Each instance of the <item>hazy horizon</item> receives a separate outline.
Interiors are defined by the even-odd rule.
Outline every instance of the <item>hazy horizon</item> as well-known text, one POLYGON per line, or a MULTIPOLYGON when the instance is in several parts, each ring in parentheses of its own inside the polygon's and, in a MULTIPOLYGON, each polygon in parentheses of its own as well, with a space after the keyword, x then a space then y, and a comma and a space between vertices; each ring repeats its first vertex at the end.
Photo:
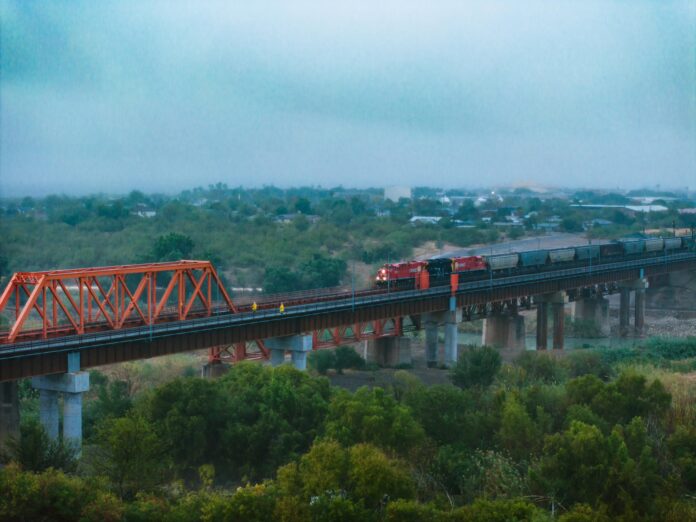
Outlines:
POLYGON ((78 2, 56 4, 0 0, 2 24, 0 61, 0 197, 129 193, 132 189, 169 194, 218 182, 244 187, 320 185, 363 188, 396 185, 465 188, 521 185, 607 189, 696 187, 696 3, 687 1, 592 1, 580 3, 542 0, 513 4, 501 1, 444 2, 434 5, 412 2, 330 4, 266 2, 234 6, 223 2, 78 2))

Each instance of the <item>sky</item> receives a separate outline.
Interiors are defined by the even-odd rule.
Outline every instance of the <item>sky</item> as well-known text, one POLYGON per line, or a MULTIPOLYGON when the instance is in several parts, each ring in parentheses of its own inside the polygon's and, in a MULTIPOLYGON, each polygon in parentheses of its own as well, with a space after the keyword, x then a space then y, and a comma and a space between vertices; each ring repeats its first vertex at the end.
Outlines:
POLYGON ((399 185, 462 188, 486 186, 557 186, 615 188, 696 186, 696 1, 507 0, 295 2, 163 1, 62 1, 0 0, 0 196, 129 192, 134 189, 168 193, 217 182, 251 187, 312 185, 358 187, 399 185))

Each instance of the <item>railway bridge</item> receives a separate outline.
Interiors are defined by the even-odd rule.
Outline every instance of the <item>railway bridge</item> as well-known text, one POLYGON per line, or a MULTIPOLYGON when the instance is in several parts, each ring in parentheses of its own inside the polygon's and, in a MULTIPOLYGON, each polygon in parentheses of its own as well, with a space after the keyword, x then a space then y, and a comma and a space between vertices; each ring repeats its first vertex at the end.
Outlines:
POLYGON ((284 362, 288 352, 296 368, 305 369, 308 351, 364 341, 368 354, 384 364, 408 362, 410 339, 403 334, 410 329, 425 329, 426 358, 429 366, 454 364, 457 359, 457 322, 485 318, 484 344, 523 348, 524 326, 520 309, 537 309, 537 350, 563 349, 565 305, 574 301, 577 316, 601 322, 607 313, 606 295, 620 293, 620 333, 627 336, 632 328, 640 336, 644 327, 645 291, 651 279, 696 268, 696 252, 687 251, 637 259, 615 259, 599 264, 552 268, 524 274, 493 274, 474 280, 460 281, 454 274, 447 285, 421 289, 386 288, 359 290, 336 288, 259 298, 255 303, 232 300, 210 262, 190 261, 14 274, 0 297, 0 314, 10 322, 0 329, 0 438, 17 432, 19 420, 16 380, 31 377, 33 386, 40 391, 40 418, 50 437, 58 437, 60 418, 58 396, 63 395, 63 438, 81 441, 82 394, 89 389, 89 374, 83 370, 102 365, 200 349, 210 349, 208 369, 212 374, 225 361, 268 360, 275 365, 284 362), (439 328, 444 327, 444 360, 438 361, 439 328), (634 321, 631 327, 629 313, 632 292, 634 296, 634 321), (552 343, 546 337, 551 329, 552 343))

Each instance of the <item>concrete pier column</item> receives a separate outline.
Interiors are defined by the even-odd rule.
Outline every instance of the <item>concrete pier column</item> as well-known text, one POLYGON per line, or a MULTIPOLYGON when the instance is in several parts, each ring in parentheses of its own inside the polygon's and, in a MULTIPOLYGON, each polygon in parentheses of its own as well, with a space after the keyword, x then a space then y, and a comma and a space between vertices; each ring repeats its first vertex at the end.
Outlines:
POLYGON ((59 429, 58 392, 54 390, 44 389, 39 389, 39 420, 47 434, 52 440, 58 439, 59 429))
POLYGON ((619 333, 621 337, 625 337, 628 335, 629 323, 630 294, 630 288, 622 287, 620 290, 620 297, 619 320, 619 333))
POLYGON ((64 398, 63 423, 63 436, 65 441, 70 441, 79 448, 81 444, 82 434, 82 394, 89 389, 89 373, 80 371, 75 371, 67 373, 32 378, 32 386, 40 391, 40 419, 47 433, 51 438, 56 439, 58 435, 58 393, 62 393, 64 398))
POLYGON ((542 301, 537 304, 537 320, 536 343, 536 350, 547 350, 548 321, 548 304, 542 301))
POLYGON ((635 294, 635 309, 634 324, 635 332, 636 336, 641 337, 643 336, 644 332, 645 304, 646 300, 646 293, 645 289, 636 289, 635 294))
POLYGON ((458 358, 458 333, 456 320, 448 320, 445 324, 445 333, 444 356, 444 363, 446 367, 452 367, 456 365, 458 358))
POLYGON ((428 368, 437 367, 439 360, 439 336, 438 327, 446 322, 449 312, 447 311, 442 311, 423 314, 421 318, 421 323, 425 331, 425 343, 426 361, 428 368))
POLYGON ((574 320, 586 321, 594 324, 602 336, 607 336, 610 334, 609 321, 609 301, 605 298, 601 296, 596 296, 578 300, 574 302, 573 313, 574 320))
POLYGON ((526 345, 524 321, 524 317, 516 314, 510 315, 491 315, 484 320, 482 338, 482 344, 486 346, 524 350, 526 345))
POLYGON ((552 304, 553 310, 553 349, 558 350, 563 349, 564 345, 564 304, 562 303, 555 302, 552 304))
POLYGON ((302 371, 306 370, 307 364, 307 360, 308 352, 304 351, 292 351, 291 354, 292 362, 295 368, 302 371))
POLYGON ((270 361, 272 366, 279 366, 285 362, 285 349, 270 349, 270 361))
POLYGON ((630 292, 635 290, 635 321, 634 326, 636 335, 642 335, 644 328, 645 292, 648 287, 647 279, 642 278, 620 282, 620 299, 619 324, 620 336, 625 337, 629 334, 630 296, 630 292))
POLYGON ((543 350, 547 349, 548 322, 548 305, 551 304, 554 318, 553 323, 553 349, 563 349, 564 339, 564 306, 567 301, 567 296, 565 292, 561 291, 534 297, 534 299, 537 304, 537 350, 543 350))
POLYGON ((8 439, 19 437, 20 433, 19 427, 20 421, 18 391, 17 381, 7 381, 0 384, 0 450, 2 450, 8 439))
POLYGON ((367 352, 369 355, 366 360, 377 364, 383 367, 391 367, 401 365, 408 365, 412 364, 411 353, 411 339, 406 337, 384 337, 373 339, 367 341, 367 352))
POLYGON ((434 321, 430 321, 425 322, 425 333, 426 363, 429 368, 436 367, 438 362, 438 323, 434 321))
POLYGON ((458 358, 458 332, 457 325, 461 320, 461 309, 456 309, 456 297, 450 297, 449 310, 446 314, 445 321, 445 335, 444 358, 444 363, 446 367, 452 367, 456 365, 458 358))
POLYGON ((63 393, 64 404, 63 411, 63 440, 82 441, 82 392, 76 393, 63 393))
POLYGON ((284 363, 285 359, 285 352, 290 351, 292 355, 292 361, 295 367, 300 370, 306 370, 307 355, 312 349, 312 335, 294 335, 269 339, 264 342, 266 346, 271 352, 271 365, 276 366, 284 363))

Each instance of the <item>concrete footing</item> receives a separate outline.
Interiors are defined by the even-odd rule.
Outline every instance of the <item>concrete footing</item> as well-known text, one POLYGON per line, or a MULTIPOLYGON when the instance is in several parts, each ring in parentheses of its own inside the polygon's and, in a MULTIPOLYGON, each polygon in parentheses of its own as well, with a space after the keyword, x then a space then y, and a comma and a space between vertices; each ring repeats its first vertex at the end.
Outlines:
POLYGON ((221 376, 225 374, 230 370, 231 366, 230 364, 221 362, 215 362, 211 363, 207 363, 202 367, 201 372, 201 378, 216 378, 221 376))
POLYGON ((525 322, 523 316, 514 314, 515 315, 492 315, 485 318, 483 326, 482 341, 482 345, 503 348, 507 348, 524 350, 526 348, 525 337, 525 322))
POLYGON ((17 381, 7 381, 0 384, 0 451, 3 447, 9 438, 18 438, 20 433, 19 428, 20 422, 19 409, 18 388, 17 381))
POLYGON ((312 335, 296 335, 269 339, 264 342, 266 346, 270 351, 271 365, 276 366, 285 363, 285 355, 286 351, 291 352, 293 365, 299 370, 306 370, 307 360, 308 353, 312 350, 312 335))

